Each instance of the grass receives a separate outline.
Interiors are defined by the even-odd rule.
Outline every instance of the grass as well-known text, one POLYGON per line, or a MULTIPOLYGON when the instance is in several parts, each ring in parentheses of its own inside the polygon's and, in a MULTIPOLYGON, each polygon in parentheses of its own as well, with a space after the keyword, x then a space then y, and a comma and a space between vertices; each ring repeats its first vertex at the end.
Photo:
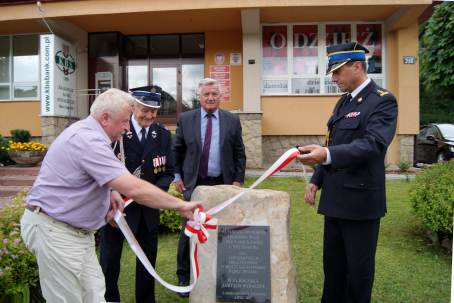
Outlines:
MULTIPOLYGON (((388 303, 403 302, 422 303, 435 302, 449 302, 451 283, 451 255, 439 247, 429 245, 424 235, 425 231, 421 224, 412 213, 408 198, 408 190, 411 182, 399 181, 387 181, 388 207, 388 213, 381 222, 381 228, 376 260, 376 274, 372 302, 388 303)), ((291 232, 292 250, 294 261, 297 271, 299 302, 309 303, 314 302, 320 302, 323 283, 322 256, 323 216, 317 215, 315 210, 303 203, 304 182, 297 178, 272 178, 262 183, 261 188, 265 188, 286 191, 291 195, 292 202, 291 215, 291 232)), ((173 283, 178 282, 175 275, 176 263, 176 252, 177 234, 163 234, 159 239, 157 270, 165 280, 173 283)), ((128 246, 123 250, 122 267, 119 284, 123 302, 134 302, 134 285, 135 261, 128 246)), ((188 302, 156 283, 156 302, 161 303, 188 302)), ((251 184, 254 179, 248 177, 246 185, 251 184)))

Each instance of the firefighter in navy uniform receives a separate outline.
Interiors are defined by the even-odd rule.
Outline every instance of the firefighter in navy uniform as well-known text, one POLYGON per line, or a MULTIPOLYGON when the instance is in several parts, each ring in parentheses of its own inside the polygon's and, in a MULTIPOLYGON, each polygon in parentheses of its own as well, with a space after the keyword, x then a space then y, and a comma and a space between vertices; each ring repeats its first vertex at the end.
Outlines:
MULTIPOLYGON (((130 90, 132 95, 136 98, 130 122, 130 131, 123 135, 125 163, 128 170, 135 175, 157 186, 166 192, 174 177, 173 165, 171 149, 171 133, 162 125, 155 122, 157 112, 160 107, 161 96, 158 87, 142 87, 130 90)), ((100 250, 100 263, 104 273, 106 282, 106 301, 119 302, 120 298, 117 282, 120 270, 120 262, 123 244, 123 235, 118 228, 107 225, 101 229, 100 250)), ((134 202, 125 208, 126 220, 153 267, 156 261, 158 240, 159 210, 146 207, 134 202)), ((136 277, 135 292, 136 302, 155 302, 154 293, 154 279, 146 270, 137 258, 136 263, 136 277)), ((120 150, 118 143, 115 153, 120 156, 120 150)))
POLYGON ((317 191, 322 188, 318 213, 325 215, 324 230, 323 266, 325 275, 322 302, 351 303, 370 302, 375 270, 375 255, 379 231, 380 219, 386 213, 385 172, 384 160, 387 149, 395 134, 397 119, 397 103, 395 97, 389 92, 379 87, 367 76, 365 60, 368 50, 360 44, 350 43, 328 47, 327 51, 329 59, 327 74, 332 73, 332 80, 345 93, 337 103, 327 124, 328 130, 325 146, 310 145, 299 148, 301 153, 298 157, 303 164, 318 164, 305 193, 305 201, 314 206, 317 191))

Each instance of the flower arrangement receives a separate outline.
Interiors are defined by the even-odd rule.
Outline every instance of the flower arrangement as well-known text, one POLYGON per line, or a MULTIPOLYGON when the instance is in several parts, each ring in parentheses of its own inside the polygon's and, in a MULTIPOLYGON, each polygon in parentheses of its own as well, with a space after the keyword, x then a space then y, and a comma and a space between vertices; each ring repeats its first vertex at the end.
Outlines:
POLYGON ((39 142, 35 141, 23 142, 10 141, 12 140, 8 141, 8 147, 6 147, 6 150, 15 151, 43 151, 47 150, 47 146, 39 142))
POLYGON ((22 293, 24 287, 32 287, 36 285, 38 280, 38 272, 35 257, 28 251, 23 242, 20 235, 20 226, 19 222, 24 210, 24 204, 22 201, 23 193, 15 197, 11 203, 0 210, 0 299, 6 295, 13 295, 22 293))

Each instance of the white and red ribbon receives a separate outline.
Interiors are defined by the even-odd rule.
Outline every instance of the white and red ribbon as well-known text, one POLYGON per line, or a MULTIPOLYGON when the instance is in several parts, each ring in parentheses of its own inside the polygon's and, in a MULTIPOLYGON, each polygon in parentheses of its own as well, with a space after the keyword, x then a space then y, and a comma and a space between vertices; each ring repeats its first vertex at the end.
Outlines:
MULTIPOLYGON (((131 248, 147 270, 155 279, 165 287, 176 292, 190 292, 194 287, 199 276, 199 271, 197 251, 197 246, 206 242, 209 237, 208 229, 216 229, 217 224, 216 220, 213 216, 235 202, 241 197, 260 184, 266 179, 282 169, 297 157, 299 153, 298 148, 293 148, 288 150, 254 182, 250 187, 231 198, 203 213, 203 208, 194 210, 194 216, 193 220, 187 222, 184 233, 189 237, 192 244, 190 254, 193 277, 192 283, 188 286, 179 286, 173 285, 163 280, 156 272, 138 243, 128 225, 121 212, 117 211, 114 218, 129 244, 131 248)), ((125 199, 125 208, 133 201, 130 199, 125 199)), ((306 172, 303 165, 303 174, 306 179, 306 172)))

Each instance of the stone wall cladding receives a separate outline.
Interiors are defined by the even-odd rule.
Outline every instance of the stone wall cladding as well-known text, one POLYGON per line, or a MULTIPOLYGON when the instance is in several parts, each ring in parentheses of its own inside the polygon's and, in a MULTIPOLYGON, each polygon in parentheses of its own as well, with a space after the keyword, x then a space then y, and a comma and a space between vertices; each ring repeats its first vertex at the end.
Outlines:
POLYGON ((258 113, 239 113, 242 129, 243 142, 245 146, 247 160, 246 167, 249 168, 261 168, 263 156, 262 155, 262 114, 258 113))
POLYGON ((79 120, 78 118, 56 117, 41 117, 41 121, 42 135, 41 141, 48 146, 52 143, 59 134, 67 127, 73 123, 79 120))
POLYGON ((407 162, 413 164, 414 158, 414 135, 399 135, 399 142, 400 158, 400 162, 407 162))
MULTIPOLYGON (((271 136, 262 136, 263 160, 263 164, 265 168, 269 167, 273 163, 286 151, 291 148, 297 146, 301 146, 311 144, 315 144, 322 145, 324 142, 324 136, 318 135, 292 135, 288 136, 280 135, 278 136, 275 135, 271 136)), ((296 168, 301 169, 301 164, 293 162, 287 166, 286 165, 286 169, 294 169, 296 168)))

